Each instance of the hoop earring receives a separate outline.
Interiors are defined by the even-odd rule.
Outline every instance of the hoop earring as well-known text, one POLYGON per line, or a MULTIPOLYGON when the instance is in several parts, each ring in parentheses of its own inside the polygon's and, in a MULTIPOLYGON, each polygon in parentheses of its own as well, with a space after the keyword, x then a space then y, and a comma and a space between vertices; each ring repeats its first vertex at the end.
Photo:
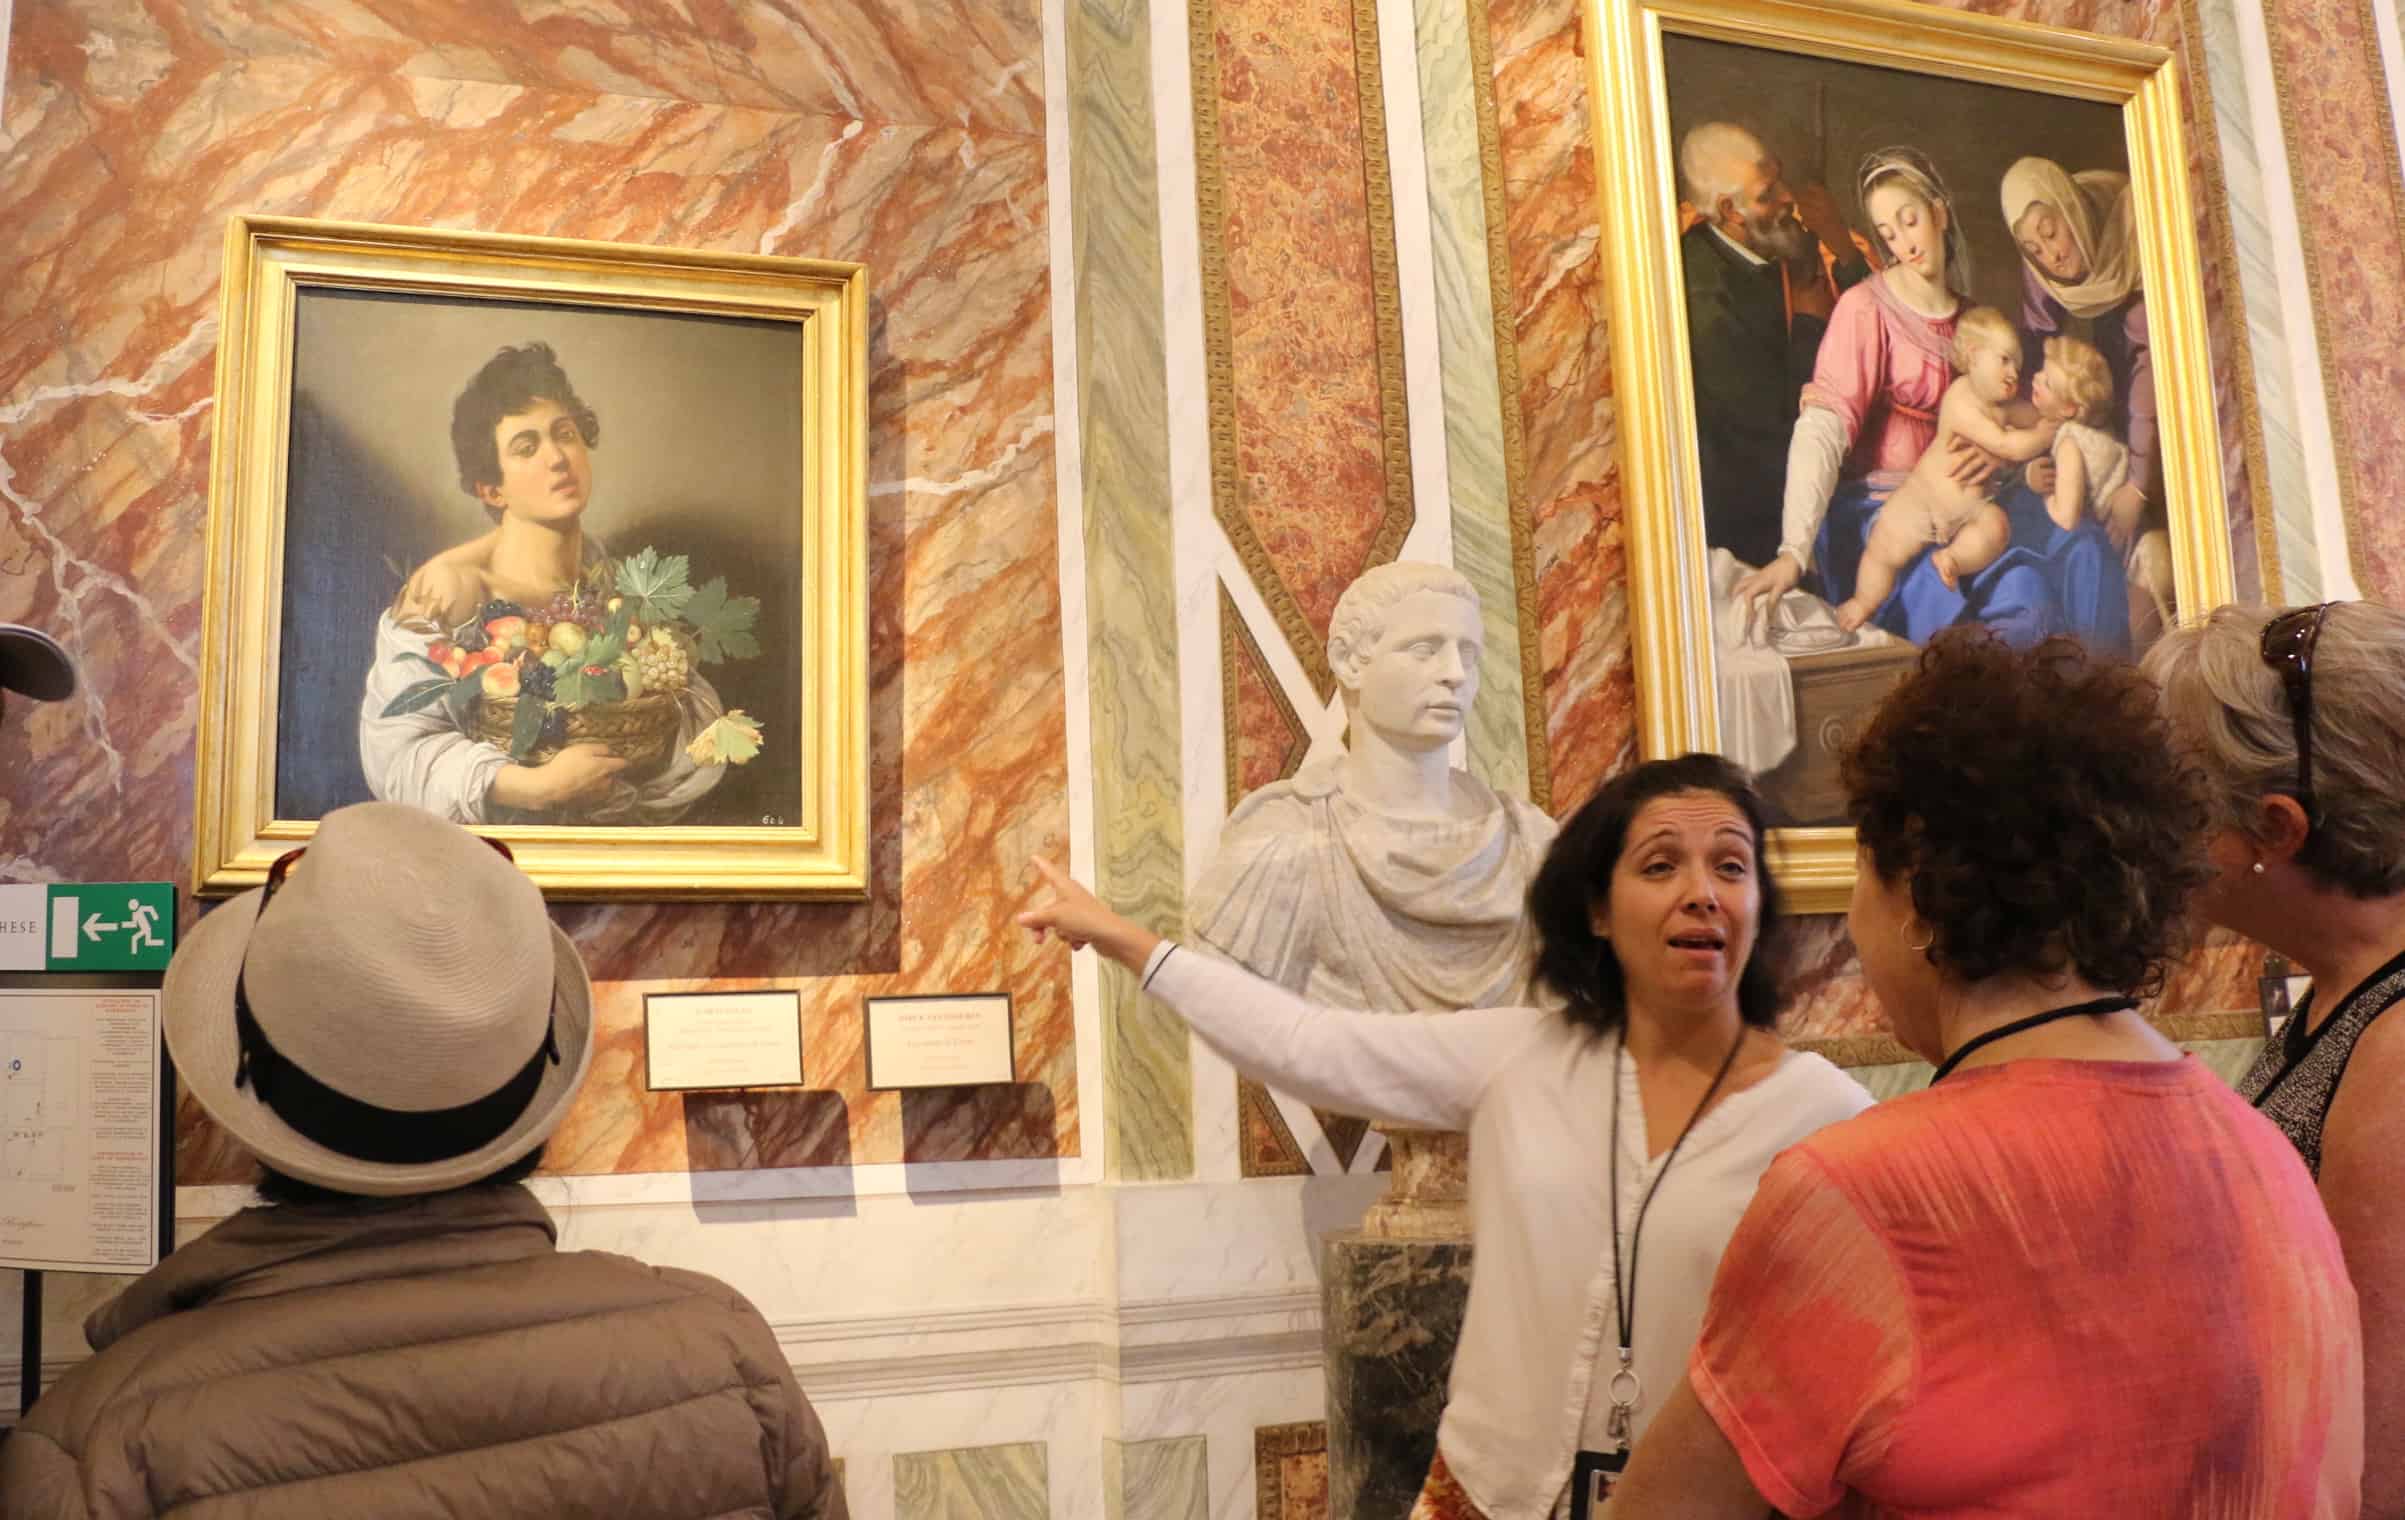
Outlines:
MULTIPOLYGON (((1907 948, 1917 953, 1926 953, 1932 948, 1934 941, 1934 927, 1923 923, 1924 934, 1917 944, 1907 937, 1905 942, 1907 948)), ((1917 921, 1913 919, 1906 919, 1906 927, 1917 921)))

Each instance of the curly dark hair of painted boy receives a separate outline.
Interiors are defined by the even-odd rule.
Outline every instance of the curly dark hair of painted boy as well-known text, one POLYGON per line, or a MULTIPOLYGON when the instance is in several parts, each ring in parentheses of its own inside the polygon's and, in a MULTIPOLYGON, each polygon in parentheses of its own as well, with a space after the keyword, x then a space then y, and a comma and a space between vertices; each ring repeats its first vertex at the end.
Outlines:
MULTIPOLYGON (((481 502, 480 486, 499 484, 502 476, 495 430, 503 418, 527 411, 538 401, 550 400, 574 417, 587 448, 598 447, 600 429, 596 412, 579 397, 548 343, 536 342, 502 348, 479 369, 456 399, 452 410, 451 436, 461 489, 481 502)), ((497 521, 502 514, 488 504, 486 510, 497 521)))
POLYGON ((1751 831, 1760 902, 1754 951, 1738 977, 1740 1017, 1749 1025, 1771 1027, 1780 1008, 1775 976, 1767 957, 1781 922, 1780 898, 1765 864, 1766 819, 1763 805, 1746 772, 1716 754, 1690 753, 1680 757, 1643 763, 1610 780, 1568 820, 1556 837, 1529 889, 1529 912, 1539 934, 1536 978, 1563 1002, 1565 1017, 1600 1034, 1618 1031, 1627 1019, 1626 989, 1619 961, 1592 926, 1593 905, 1607 897, 1631 824, 1649 801, 1682 792, 1707 792, 1726 798, 1743 814, 1751 831))
POLYGON ((1968 983, 2004 974, 2078 974, 2097 986, 2140 997, 2159 991, 2167 965, 2185 944, 2190 898, 2212 875, 2204 850, 2211 822, 2205 780, 2178 748, 2153 684, 2136 666, 2060 636, 2018 651, 1985 629, 1965 628, 1943 634, 1926 648, 1916 671, 1885 700, 1842 764, 1858 839, 1883 881, 1908 883, 1913 909, 1930 933, 1930 962, 1968 983))

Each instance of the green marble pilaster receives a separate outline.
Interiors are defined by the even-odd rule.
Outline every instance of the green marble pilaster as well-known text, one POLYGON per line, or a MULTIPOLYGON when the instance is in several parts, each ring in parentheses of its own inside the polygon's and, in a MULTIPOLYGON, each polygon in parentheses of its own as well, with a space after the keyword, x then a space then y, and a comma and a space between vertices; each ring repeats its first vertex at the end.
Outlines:
POLYGON ((1130 1442, 1105 1440, 1103 1456, 1105 1520, 1209 1520, 1205 1437, 1197 1436, 1130 1442))
POLYGON ((1414 0, 1422 134, 1426 164, 1455 565, 1474 583, 1481 599, 1487 649, 1469 722, 1469 766, 1498 791, 1530 796, 1524 669, 1492 297, 1485 178, 1467 9, 1463 0, 1414 0))
MULTIPOLYGON (((1183 921, 1177 640, 1174 605, 1160 228, 1147 0, 1068 0, 1066 33, 1071 200, 1089 651, 1097 887, 1103 898, 1165 933, 1183 921)), ((1189 1040, 1182 1022, 1142 997, 1132 976, 1108 965, 1102 972, 1106 1175, 1131 1181, 1181 1178, 1194 1172, 1189 1040)))
POLYGON ((1050 1520, 1046 1451, 1039 1442, 900 1454, 894 1457, 895 1520, 1050 1520))

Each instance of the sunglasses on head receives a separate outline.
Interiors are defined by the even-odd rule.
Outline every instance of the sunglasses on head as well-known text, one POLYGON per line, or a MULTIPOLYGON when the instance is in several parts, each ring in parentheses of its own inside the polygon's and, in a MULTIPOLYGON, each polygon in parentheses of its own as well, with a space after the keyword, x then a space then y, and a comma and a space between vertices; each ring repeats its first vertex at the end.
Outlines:
POLYGON ((2296 796, 2311 822, 2315 810, 2311 777, 2312 662, 2317 641, 2333 602, 2287 610, 2269 621, 2261 634, 2260 658, 2279 675, 2291 710, 2298 761, 2296 796))

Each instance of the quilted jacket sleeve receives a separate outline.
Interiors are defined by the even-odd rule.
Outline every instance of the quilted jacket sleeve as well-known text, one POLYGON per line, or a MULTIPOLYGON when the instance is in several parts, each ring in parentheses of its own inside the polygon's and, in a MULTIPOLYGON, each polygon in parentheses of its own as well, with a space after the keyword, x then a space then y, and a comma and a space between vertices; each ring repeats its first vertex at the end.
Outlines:
POLYGON ((782 1475, 779 1520, 849 1520, 847 1500, 829 1459, 829 1446, 819 1418, 787 1365, 782 1372, 783 1396, 780 1402, 785 1427, 781 1444, 786 1469, 782 1475))
POLYGON ((50 1437, 20 1428, 0 1442, 0 1520, 87 1520, 91 1512, 85 1504, 75 1460, 50 1437))
POLYGON ((741 1293, 718 1279, 676 1269, 647 1269, 664 1280, 678 1282, 716 1302, 732 1322, 736 1369, 747 1385, 750 1403, 761 1427, 761 1449, 778 1520, 849 1520, 847 1501, 836 1476, 823 1426, 763 1314, 741 1293))

